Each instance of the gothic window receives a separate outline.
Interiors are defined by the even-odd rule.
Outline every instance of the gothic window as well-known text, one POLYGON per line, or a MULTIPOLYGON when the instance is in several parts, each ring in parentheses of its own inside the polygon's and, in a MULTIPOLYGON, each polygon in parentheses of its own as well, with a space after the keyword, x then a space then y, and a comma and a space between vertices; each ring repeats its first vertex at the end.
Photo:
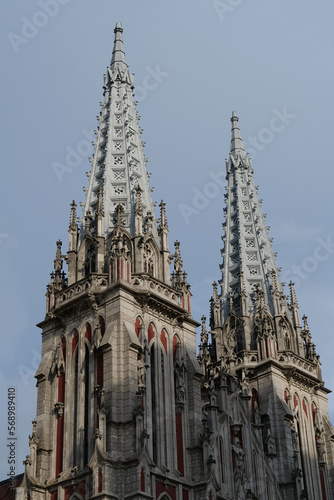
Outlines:
POLYGON ((85 276, 87 276, 92 273, 96 273, 96 248, 94 244, 91 244, 88 248, 87 250, 85 264, 85 276))
POLYGON ((78 402, 78 370, 79 362, 78 364, 79 346, 78 347, 79 336, 77 330, 75 330, 72 341, 72 360, 73 382, 73 463, 73 467, 77 466, 77 435, 78 431, 77 424, 78 414, 77 416, 78 402))
POLYGON ((219 449, 220 461, 221 479, 222 483, 224 483, 224 461, 223 446, 223 442, 221 437, 219 440, 219 449))
POLYGON ((135 323, 135 331, 138 338, 140 338, 140 336, 142 329, 142 321, 140 317, 137 317, 135 323))
POLYGON ((144 247, 144 272, 150 275, 150 276, 154 276, 154 256, 152 248, 150 244, 146 243, 144 247))
POLYGON ((153 460, 157 465, 157 417, 156 394, 156 379, 157 371, 156 367, 155 348, 154 350, 155 345, 153 343, 150 353, 150 365, 151 387, 151 401, 152 423, 152 442, 153 460))
POLYGON ((306 417, 308 420, 308 414, 307 403, 304 397, 303 402, 303 410, 306 417))
POLYGON ((84 451, 84 466, 88 465, 89 455, 89 439, 90 435, 89 428, 89 406, 90 384, 90 354, 89 349, 87 344, 85 342, 85 349, 84 372, 84 451))
MULTIPOLYGON (((63 468, 63 460, 64 438, 64 420, 65 398, 65 367, 59 375, 58 380, 58 402, 57 400, 58 407, 61 411, 58 410, 57 417, 57 434, 56 457, 56 477, 62 472, 63 468)), ((62 350, 62 354, 64 362, 64 365, 66 365, 66 338, 62 336, 60 349, 62 350)))

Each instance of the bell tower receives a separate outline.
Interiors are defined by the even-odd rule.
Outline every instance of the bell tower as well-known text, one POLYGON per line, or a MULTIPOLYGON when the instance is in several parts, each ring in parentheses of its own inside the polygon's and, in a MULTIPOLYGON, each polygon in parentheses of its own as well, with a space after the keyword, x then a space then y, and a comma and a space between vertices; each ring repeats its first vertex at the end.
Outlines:
POLYGON ((18 491, 18 498, 62 500, 95 498, 104 499, 156 499, 166 492, 169 498, 188 498, 190 480, 199 468, 202 460, 200 446, 201 412, 200 398, 201 372, 196 359, 196 324, 191 315, 191 294, 180 252, 180 243, 176 241, 173 255, 169 250, 167 217, 165 202, 160 203, 160 218, 156 220, 148 179, 134 94, 134 85, 126 62, 122 37, 123 27, 118 23, 115 29, 115 39, 111 62, 104 79, 104 99, 102 103, 82 219, 78 221, 75 201, 71 204, 68 252, 62 251, 62 242, 58 240, 54 266, 46 295, 46 317, 38 326, 42 329, 42 360, 36 374, 38 391, 37 414, 30 440, 30 455, 27 459, 24 480, 18 491), (63 269, 65 260, 68 266, 67 276, 63 269), (171 263, 175 269, 170 275, 171 263))
MULTIPOLYGON (((289 301, 284 293, 269 235, 254 180, 251 160, 245 151, 236 114, 232 113, 232 132, 230 153, 226 165, 227 190, 225 196, 226 200, 221 270, 222 274, 220 295, 216 283, 213 284, 210 319, 212 344, 208 346, 208 335, 202 335, 200 358, 208 385, 217 392, 221 410, 230 413, 231 447, 240 446, 239 454, 244 453, 243 468, 244 487, 236 483, 236 466, 234 462, 234 498, 242 498, 247 491, 246 484, 251 492, 262 494, 263 498, 269 498, 326 500, 333 496, 333 428, 329 420, 326 388, 322 379, 320 358, 313 343, 305 315, 301 326, 298 304, 293 282, 289 283, 290 294, 289 301), (223 396, 222 380, 233 379, 237 388, 234 397, 244 404, 244 411, 231 412, 233 394, 223 396), (260 455, 265 467, 259 468, 260 455), (254 451, 254 457, 249 451, 250 446, 254 451)), ((224 424, 219 433, 224 434, 224 424)))

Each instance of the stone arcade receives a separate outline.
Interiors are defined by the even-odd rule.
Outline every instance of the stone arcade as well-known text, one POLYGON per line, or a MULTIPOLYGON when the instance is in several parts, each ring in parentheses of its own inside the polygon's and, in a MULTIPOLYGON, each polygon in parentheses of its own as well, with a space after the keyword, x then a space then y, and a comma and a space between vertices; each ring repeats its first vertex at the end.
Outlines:
POLYGON ((201 326, 192 318, 190 289, 180 253, 180 243, 175 241, 172 255, 169 248, 165 203, 160 202, 160 220, 155 219, 133 92, 134 87, 125 58, 121 26, 118 22, 111 62, 104 79, 104 92, 82 220, 78 226, 75 201, 71 206, 68 252, 63 256, 62 243, 58 240, 54 267, 46 296, 46 317, 39 325, 42 330, 42 359, 36 374, 38 392, 37 413, 29 439, 30 453, 25 462, 25 474, 16 496, 18 500, 127 499, 188 500, 249 499, 292 500, 296 499, 329 500, 334 497, 334 430, 329 420, 326 389, 322 380, 320 364, 305 316, 300 320, 294 285, 290 283, 290 302, 285 297, 254 182, 251 161, 244 148, 236 115, 232 116, 231 150, 226 164, 227 181, 221 289, 214 282, 208 331, 202 317, 200 350, 196 354, 196 327, 201 326), (67 277, 63 269, 64 259, 68 266, 67 277))

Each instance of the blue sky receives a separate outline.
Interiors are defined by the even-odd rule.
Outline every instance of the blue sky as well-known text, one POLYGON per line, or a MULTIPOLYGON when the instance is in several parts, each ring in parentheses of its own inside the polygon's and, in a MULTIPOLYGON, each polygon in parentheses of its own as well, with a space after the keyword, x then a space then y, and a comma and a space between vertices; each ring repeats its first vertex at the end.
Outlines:
MULTIPOLYGON (((253 160, 254 176, 267 218, 283 281, 295 280, 300 312, 307 315, 312 335, 323 364, 323 374, 327 387, 334 388, 332 314, 334 294, 333 276, 334 266, 333 127, 334 33, 332 27, 334 4, 324 0, 283 0, 279 2, 235 0, 128 1, 100 0, 17 0, 3 4, 0 22, 2 67, 2 163, 0 245, 1 304, 2 320, 0 363, 1 452, 0 479, 8 473, 6 450, 6 395, 8 387, 15 386, 17 391, 18 464, 28 452, 28 438, 36 406, 35 372, 41 347, 40 330, 34 325, 44 318, 46 285, 53 266, 57 238, 63 239, 65 251, 68 243, 69 206, 72 200, 83 201, 87 179, 90 133, 96 127, 102 93, 102 75, 110 62, 115 22, 122 21, 127 60, 135 79, 149 171, 154 200, 166 202, 171 244, 179 238, 184 265, 193 291, 193 315, 198 321, 202 314, 208 316, 212 282, 219 279, 224 187, 212 178, 224 178, 225 162, 229 149, 231 112, 237 110, 242 135, 253 160), (70 163, 66 155, 74 150, 77 154, 70 163), (67 171, 60 174, 58 164, 67 165, 67 171), (282 117, 277 127, 276 116, 282 117)), ((334 397, 329 395, 329 408, 334 422, 334 397)))

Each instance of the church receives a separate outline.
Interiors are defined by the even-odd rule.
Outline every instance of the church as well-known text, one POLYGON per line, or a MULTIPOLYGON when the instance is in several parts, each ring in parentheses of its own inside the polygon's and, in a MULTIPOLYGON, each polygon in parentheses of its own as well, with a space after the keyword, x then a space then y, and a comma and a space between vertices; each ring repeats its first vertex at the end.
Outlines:
POLYGON ((236 113, 231 117, 231 144, 226 166, 226 188, 224 212, 222 261, 213 286, 208 318, 203 316, 199 322, 192 316, 191 291, 181 254, 181 242, 168 243, 167 205, 161 200, 159 218, 155 217, 134 95, 134 85, 125 57, 121 24, 117 22, 111 62, 104 77, 103 95, 82 220, 78 223, 76 202, 71 203, 68 250, 64 250, 61 241, 57 241, 54 268, 47 288, 45 319, 39 323, 42 333, 42 357, 36 375, 38 393, 36 415, 29 438, 30 453, 26 458, 24 478, 16 491, 17 500, 140 500, 238 500, 251 499, 274 500, 329 500, 334 498, 334 429, 329 420, 326 385, 322 379, 320 360, 313 343, 306 316, 300 317, 294 284, 289 282, 290 297, 285 296, 253 176, 253 166, 244 146, 236 113), (200 346, 197 350, 196 328, 200 330, 200 346))

